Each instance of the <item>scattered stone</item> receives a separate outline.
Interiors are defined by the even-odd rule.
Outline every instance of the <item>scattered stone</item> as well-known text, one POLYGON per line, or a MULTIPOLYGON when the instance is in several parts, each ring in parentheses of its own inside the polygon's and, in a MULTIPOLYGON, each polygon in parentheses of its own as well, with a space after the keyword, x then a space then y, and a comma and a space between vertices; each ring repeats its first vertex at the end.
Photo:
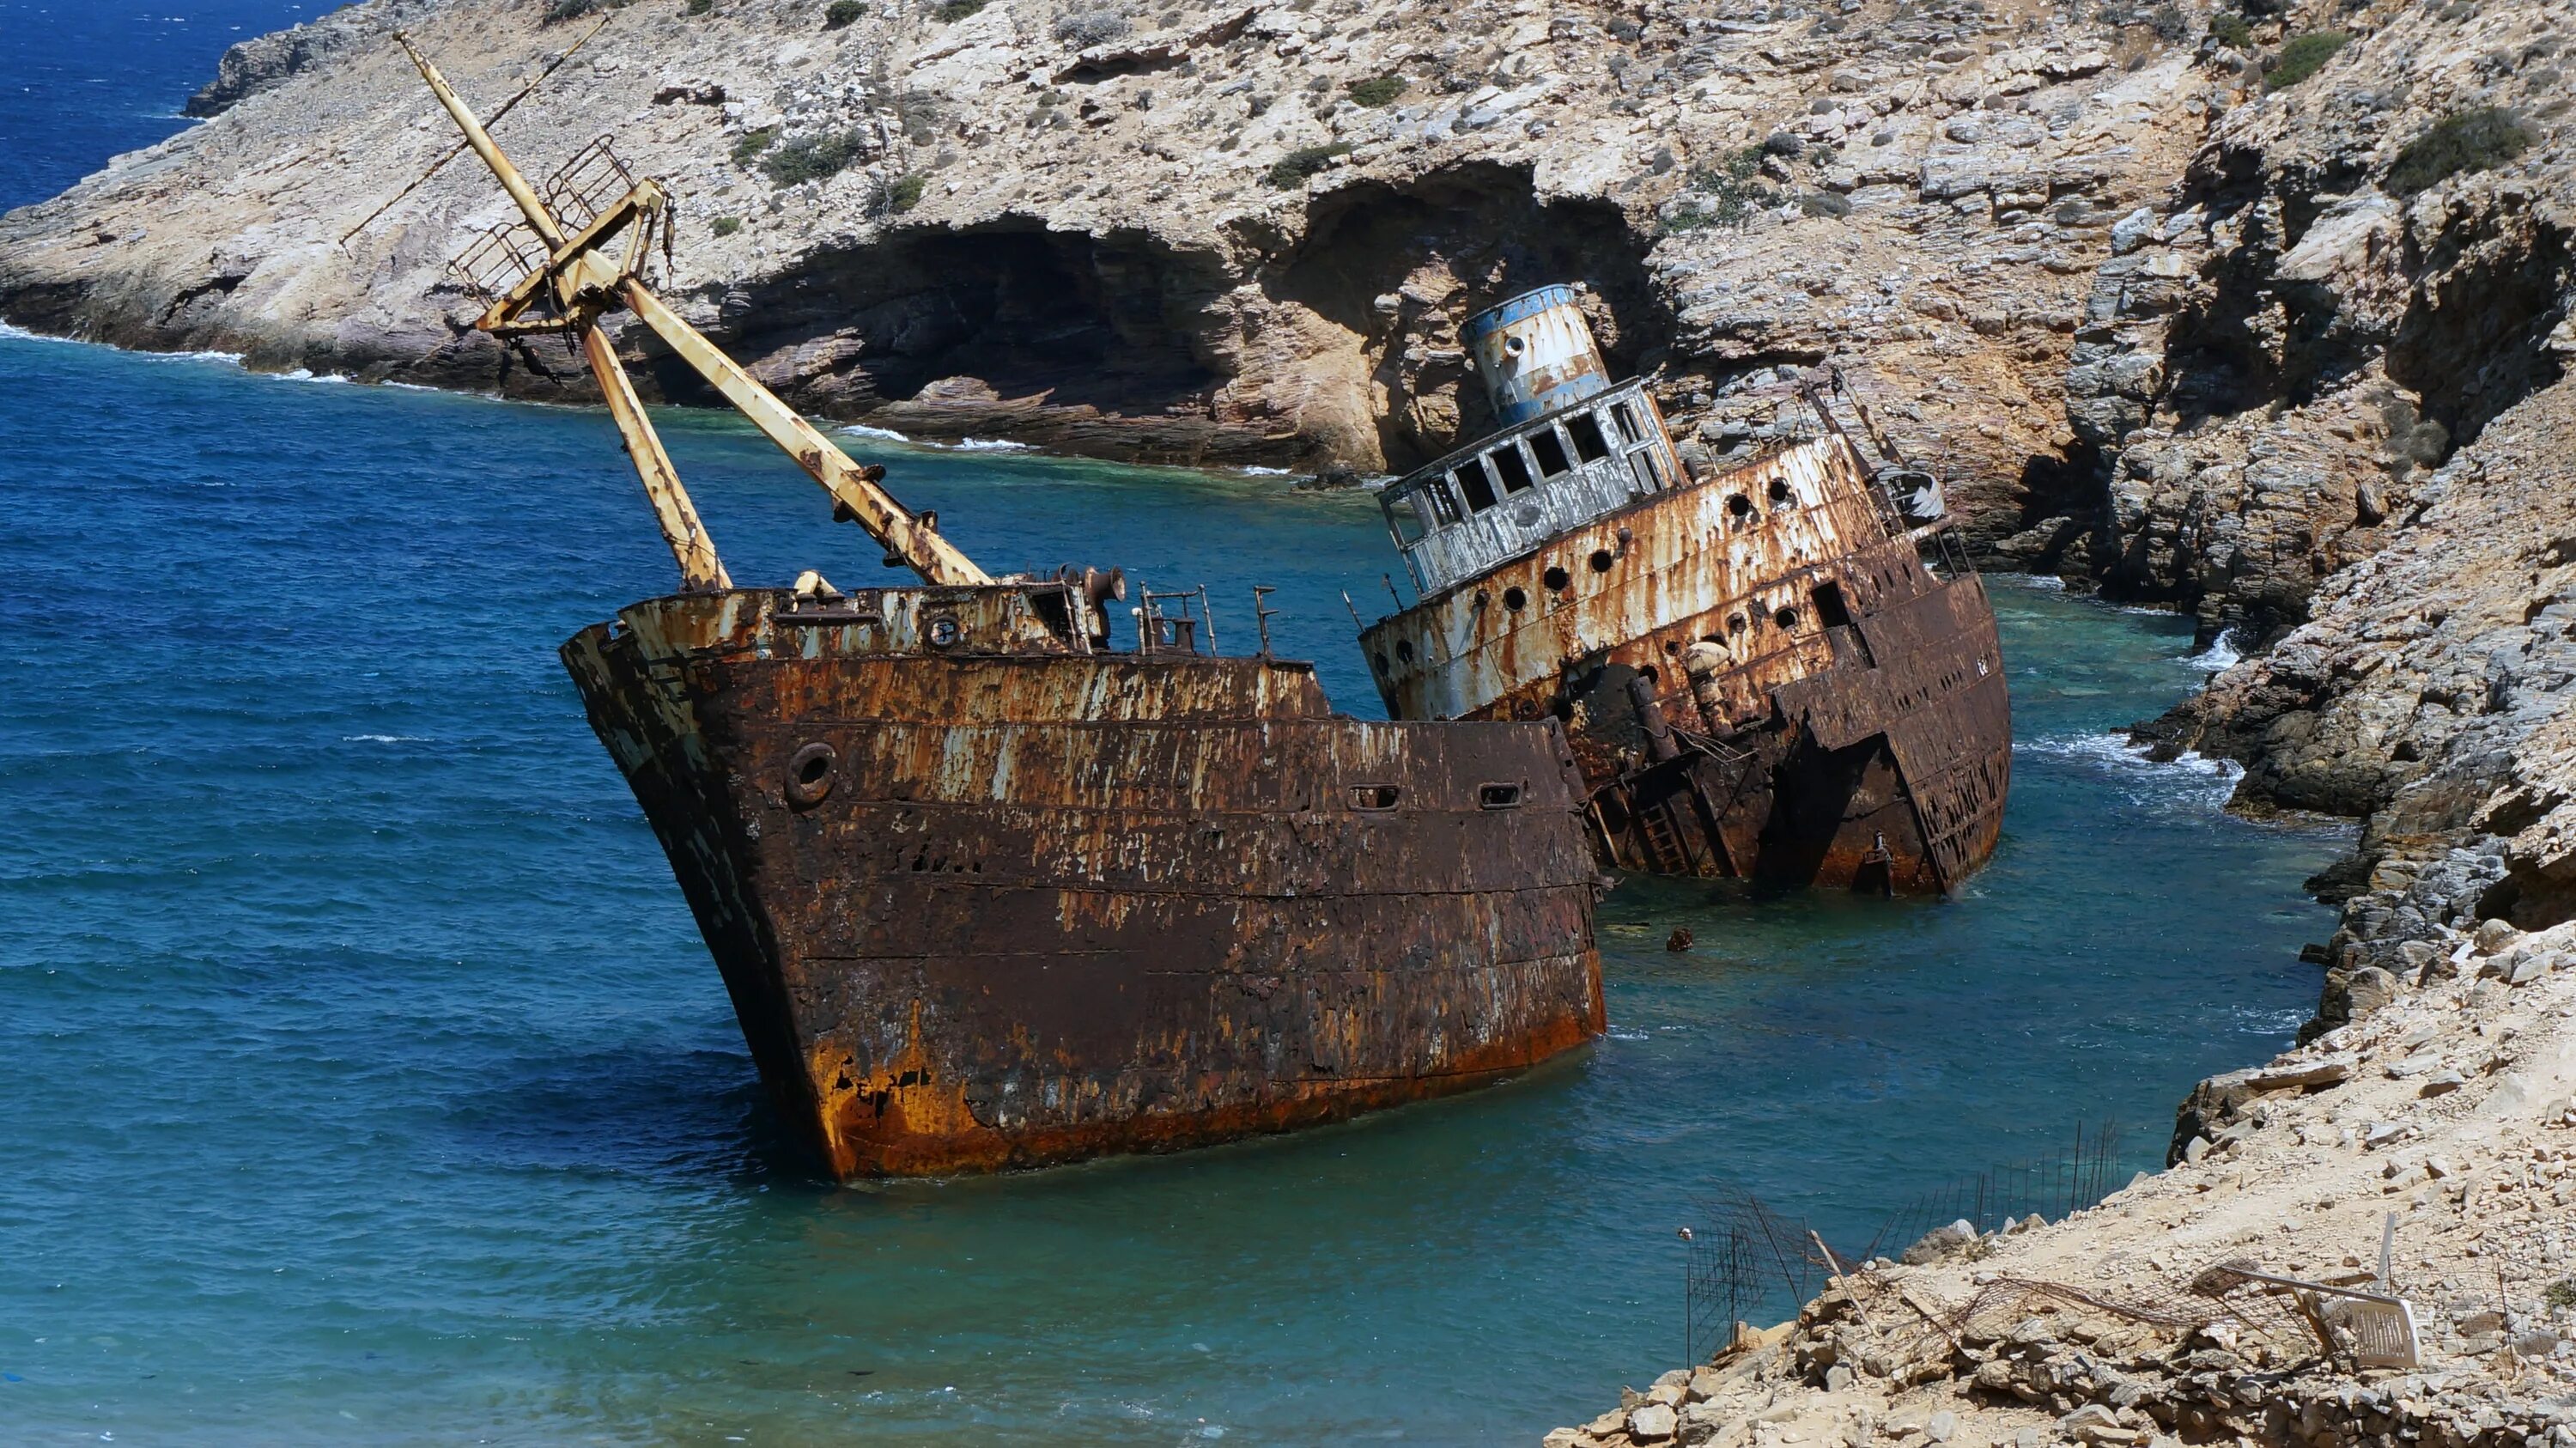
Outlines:
POLYGON ((1678 1417, 1673 1407, 1660 1403, 1650 1403, 1630 1410, 1627 1416, 1627 1428, 1630 1436, 1640 1442, 1659 1442, 1672 1438, 1678 1426, 1678 1417))

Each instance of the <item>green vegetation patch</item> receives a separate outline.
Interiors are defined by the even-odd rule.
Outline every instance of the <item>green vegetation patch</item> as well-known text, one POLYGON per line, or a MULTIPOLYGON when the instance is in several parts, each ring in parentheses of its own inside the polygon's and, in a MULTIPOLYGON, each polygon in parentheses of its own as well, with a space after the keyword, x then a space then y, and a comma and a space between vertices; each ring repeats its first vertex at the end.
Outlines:
POLYGON ((2292 38, 2284 44, 2275 66, 2265 78, 2266 90, 2277 91, 2296 86, 2317 74, 2327 62, 2353 39, 2351 33, 2340 31, 2324 31, 2304 34, 2292 38))
POLYGON ((1406 92, 1410 84, 1403 76, 1385 75, 1354 82, 1348 89, 1350 100, 1364 107, 1375 108, 1387 105, 1406 92))
POLYGON ((865 17, 868 7, 860 0, 832 0, 825 10, 824 23, 825 29, 837 29, 844 28, 865 17))
POLYGON ((943 23, 953 23, 977 14, 988 5, 989 0, 942 0, 932 11, 934 18, 943 23))
POLYGON ((911 173, 898 178, 885 188, 883 194, 883 209, 892 215, 907 212, 919 204, 926 188, 926 177, 918 173, 911 173))
POLYGON ((737 138, 730 150, 731 159, 737 166, 748 168, 754 165, 758 157, 777 140, 777 127, 771 126, 747 131, 737 138))
POLYGON ((1277 189, 1292 189, 1327 168, 1333 160, 1350 152, 1353 148, 1349 142, 1337 142, 1332 144, 1303 147, 1289 153, 1273 164, 1266 175, 1267 183, 1277 189))
POLYGON ((2442 119, 2404 147, 2388 172, 2386 189, 2407 196, 2426 189, 2457 173, 2489 170, 2520 156, 2532 142, 2531 134, 2511 112, 2490 107, 2458 113, 2442 119))
POLYGON ((1057 18, 1052 31, 1056 39, 1079 49, 1087 49, 1114 41, 1128 34, 1132 24, 1124 11, 1112 8, 1098 8, 1071 12, 1057 18))
POLYGON ((744 224, 740 218, 728 216, 715 219, 712 224, 713 235, 719 239, 730 237, 740 232, 744 224))
POLYGON ((2576 1278, 2560 1280, 2547 1288, 2544 1295, 2544 1302, 2553 1310, 2565 1310, 2576 1307, 2576 1278))
POLYGON ((785 186, 826 179, 848 168, 861 155, 863 138, 856 131, 799 137, 773 146, 760 160, 760 168, 776 185, 785 186))
POLYGON ((714 0, 686 0, 685 13, 691 16, 703 16, 711 14, 714 8, 714 0))
POLYGON ((2240 51, 2250 51, 2254 44, 2249 21, 2243 15, 2228 11, 2220 11, 2213 15, 2209 23, 2209 34, 2224 46, 2240 51))
MULTIPOLYGON (((1672 233, 1715 226, 1742 227, 1758 209, 1779 203, 1779 194, 1762 180, 1759 169, 1766 150, 1757 144, 1726 153, 1715 165, 1695 168, 1687 175, 1685 199, 1664 222, 1664 229, 1672 233)), ((1847 214, 1850 205, 1838 196, 1830 199, 1842 204, 1842 212, 1811 211, 1807 214, 1847 214)))
POLYGON ((1830 192, 1811 192, 1800 195, 1798 202, 1801 213, 1807 217, 1838 218, 1849 216, 1854 206, 1845 196, 1830 192))

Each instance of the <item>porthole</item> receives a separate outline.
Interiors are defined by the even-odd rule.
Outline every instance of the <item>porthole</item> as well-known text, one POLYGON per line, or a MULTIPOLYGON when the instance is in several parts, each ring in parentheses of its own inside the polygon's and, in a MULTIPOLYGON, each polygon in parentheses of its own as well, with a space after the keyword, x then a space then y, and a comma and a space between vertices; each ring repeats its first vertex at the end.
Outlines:
POLYGON ((1727 646, 1728 641, 1723 634, 1713 633, 1703 637, 1702 642, 1721 647, 1727 646))
POLYGON ((939 616, 928 620, 924 630, 925 639, 934 648, 946 648, 954 646, 962 638, 962 629, 955 617, 939 616))
POLYGON ((1730 496, 1726 501, 1726 508, 1730 515, 1738 519, 1749 517, 1754 511, 1754 504, 1748 496, 1740 493, 1730 496))
POLYGON ((1589 554, 1588 565, 1594 573, 1607 573, 1613 565, 1615 558, 1611 551, 1606 549, 1598 549, 1589 554))
POLYGON ((1409 665, 1414 661, 1414 651, 1409 641, 1398 640, 1395 649, 1398 660, 1409 665))
POLYGON ((1681 649, 1681 645, 1677 640, 1667 639, 1662 642, 1662 652, 1668 657, 1677 655, 1681 649))
POLYGON ((1393 785, 1363 785, 1353 787, 1350 792, 1350 806, 1357 811, 1384 811, 1394 809, 1400 799, 1401 787, 1393 785))
POLYGON ((1797 612, 1794 608, 1782 607, 1774 616, 1773 622, 1784 631, 1790 631, 1796 628, 1799 620, 1797 612))
POLYGON ((1660 670, 1651 664, 1638 670, 1638 676, 1645 680, 1649 685, 1660 686, 1660 670))
POLYGON ((1571 578, 1569 573, 1560 566, 1551 565, 1542 573, 1542 581, 1545 587, 1552 591, 1562 592, 1570 586, 1571 578))
POLYGON ((1522 790, 1519 784, 1484 784, 1479 788, 1479 803, 1481 808, 1487 810, 1504 810, 1518 807, 1522 800, 1522 790))
POLYGON ((1789 502, 1792 498, 1792 490, 1784 478, 1775 478, 1770 481, 1768 492, 1772 501, 1776 504, 1789 502))
POLYGON ((825 799, 833 787, 836 752, 828 743, 812 742, 801 747, 791 757, 786 770, 785 792, 789 800, 799 807, 809 808, 825 799))
POLYGON ((1502 596, 1504 606, 1507 610, 1517 612, 1525 608, 1528 600, 1525 590, 1517 586, 1506 587, 1502 596))
POLYGON ((1387 673, 1390 668, 1388 658, 1384 651, 1378 651, 1371 655, 1377 671, 1381 674, 1387 673))
POLYGON ((1731 615, 1727 621, 1727 629, 1730 634, 1742 634, 1746 631, 1748 626, 1746 616, 1740 613, 1731 615))

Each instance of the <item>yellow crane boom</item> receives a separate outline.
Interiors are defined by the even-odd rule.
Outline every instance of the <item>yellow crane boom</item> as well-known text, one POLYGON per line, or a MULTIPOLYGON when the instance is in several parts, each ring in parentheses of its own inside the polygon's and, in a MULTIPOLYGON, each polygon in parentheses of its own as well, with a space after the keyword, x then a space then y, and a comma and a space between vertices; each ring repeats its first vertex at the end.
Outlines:
POLYGON ((668 198, 657 182, 642 180, 573 236, 496 144, 432 62, 399 30, 396 38, 473 149, 492 171, 547 250, 548 257, 493 304, 476 325, 493 334, 570 330, 578 336, 689 591, 730 588, 730 580, 599 319, 617 306, 631 312, 825 489, 833 499, 835 516, 855 521, 885 547, 888 563, 902 563, 933 585, 981 585, 993 579, 935 531, 931 514, 914 515, 879 485, 883 469, 861 466, 672 310, 643 282, 640 273, 653 229, 668 226, 668 198), (527 321, 528 309, 551 298, 556 317, 527 321), (624 255, 613 257, 605 248, 622 232, 628 237, 624 255))

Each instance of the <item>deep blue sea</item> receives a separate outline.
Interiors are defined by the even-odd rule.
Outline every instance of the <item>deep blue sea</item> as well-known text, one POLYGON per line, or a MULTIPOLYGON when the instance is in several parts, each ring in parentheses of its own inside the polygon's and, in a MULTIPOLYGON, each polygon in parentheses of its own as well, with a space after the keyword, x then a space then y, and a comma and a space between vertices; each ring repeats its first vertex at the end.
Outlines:
MULTIPOLYGON (((2020 735, 2004 846, 1955 902, 1757 901, 1717 886, 1631 881, 1604 907, 1611 1036, 1583 1055, 1505 1088, 1287 1139, 993 1179, 841 1188, 817 1180, 769 1121, 722 989, 656 847, 552 656, 561 637, 674 580, 607 421, 594 413, 247 374, 229 364, 0 336, 0 1347, 0 1442, 237 1443, 1532 1443, 1680 1359, 1683 1226, 1713 1192, 1741 1186, 1850 1240, 1955 1173, 2061 1146, 2079 1120, 2122 1119, 2135 1166, 2150 1167, 2188 1084, 2283 1045, 2318 987, 2295 949, 2331 925, 2297 890, 2343 835, 2227 818, 2221 774, 2141 763, 2116 733, 2198 685, 2188 626, 1998 579, 2020 735)), ((967 551, 993 566, 1118 563, 1158 586, 1210 583, 1229 644, 1249 641, 1249 585, 1278 584, 1281 649, 1315 657, 1342 707, 1375 713, 1338 592, 1368 604, 1391 557, 1365 496, 1294 493, 1279 481, 858 441, 967 551)), ((0 204, 28 200, 159 134, 233 32, 294 17, 292 5, 165 0, 151 8, 0 0, 0 204)), ((737 579, 886 576, 805 479, 726 417, 664 414, 666 433, 737 579)))

